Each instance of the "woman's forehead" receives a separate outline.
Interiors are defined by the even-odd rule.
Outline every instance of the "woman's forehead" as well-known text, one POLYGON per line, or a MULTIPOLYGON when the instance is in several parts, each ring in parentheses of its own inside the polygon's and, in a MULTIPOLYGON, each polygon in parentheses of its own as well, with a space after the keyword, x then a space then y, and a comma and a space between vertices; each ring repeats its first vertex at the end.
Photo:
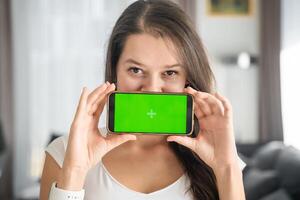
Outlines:
POLYGON ((175 47, 171 41, 161 37, 155 37, 146 33, 138 34, 130 35, 127 39, 124 46, 120 59, 121 62, 125 62, 129 60, 129 59, 141 62, 146 65, 160 65, 165 66, 179 64, 180 62, 177 55, 175 47))

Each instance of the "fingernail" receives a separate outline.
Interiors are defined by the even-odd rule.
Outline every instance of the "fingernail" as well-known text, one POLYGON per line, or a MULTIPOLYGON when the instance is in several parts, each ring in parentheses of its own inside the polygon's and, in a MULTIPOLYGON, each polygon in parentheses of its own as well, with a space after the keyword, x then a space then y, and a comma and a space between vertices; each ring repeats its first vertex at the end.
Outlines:
POLYGON ((108 81, 106 81, 106 85, 110 85, 110 82, 108 81))
POLYGON ((115 86, 114 83, 111 83, 109 86, 110 89, 114 87, 115 86))
POLYGON ((137 139, 135 135, 134 137, 131 138, 134 140, 136 140, 137 139))
POLYGON ((136 136, 134 135, 130 135, 130 140, 136 140, 136 136))

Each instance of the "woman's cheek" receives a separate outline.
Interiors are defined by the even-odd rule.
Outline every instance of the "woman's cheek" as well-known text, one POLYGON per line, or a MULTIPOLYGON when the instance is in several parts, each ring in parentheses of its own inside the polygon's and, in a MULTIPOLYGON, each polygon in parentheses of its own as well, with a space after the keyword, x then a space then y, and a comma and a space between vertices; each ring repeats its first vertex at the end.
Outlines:
POLYGON ((173 81, 166 81, 165 83, 165 87, 163 89, 164 91, 162 92, 183 92, 185 85, 185 80, 177 80, 173 81))
POLYGON ((163 92, 168 92, 166 93, 171 92, 179 92, 179 93, 183 92, 184 86, 185 85, 180 86, 182 85, 166 85, 163 92))
POLYGON ((117 82, 117 90, 120 91, 139 91, 140 87, 141 89, 141 84, 139 80, 137 79, 133 79, 129 77, 124 78, 120 77, 117 82))

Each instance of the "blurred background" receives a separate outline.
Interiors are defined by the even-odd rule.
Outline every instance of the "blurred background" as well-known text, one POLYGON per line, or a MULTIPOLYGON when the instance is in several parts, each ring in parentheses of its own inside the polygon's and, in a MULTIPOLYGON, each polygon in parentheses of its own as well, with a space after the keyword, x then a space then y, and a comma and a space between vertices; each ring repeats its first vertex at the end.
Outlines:
MULTIPOLYGON (((86 86, 91 89, 104 82, 104 67, 106 50, 110 33, 115 22, 123 10, 134 1, 128 0, 0 0, 0 199, 38 199, 39 191, 39 181, 45 156, 44 149, 51 139, 57 136, 67 134, 73 117, 82 87, 86 86)), ((247 199, 262 199, 266 200, 277 199, 300 199, 300 152, 300 134, 299 130, 300 96, 299 92, 300 80, 300 1, 293 0, 174 0, 188 13, 204 43, 217 80, 217 90, 229 98, 233 106, 235 136, 241 158, 248 164, 244 172, 244 179, 247 199)), ((101 118, 99 126, 105 126, 105 113, 101 118)))

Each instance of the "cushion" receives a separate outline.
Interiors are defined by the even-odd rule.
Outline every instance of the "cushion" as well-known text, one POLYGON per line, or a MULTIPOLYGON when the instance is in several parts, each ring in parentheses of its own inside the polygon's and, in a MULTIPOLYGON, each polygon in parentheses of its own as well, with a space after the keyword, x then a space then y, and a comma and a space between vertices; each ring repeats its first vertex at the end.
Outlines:
POLYGON ((266 144, 259 148, 253 155, 251 165, 260 169, 265 170, 269 169, 273 169, 275 165, 279 154, 285 147, 285 145, 281 142, 277 141, 273 141, 266 144))
POLYGON ((280 189, 276 191, 258 200, 292 200, 292 199, 287 193, 284 189, 280 189))
POLYGON ((300 151, 292 147, 286 147, 280 154, 278 158, 278 162, 276 168, 279 176, 281 180, 282 186, 288 193, 296 199, 300 199, 300 151))
POLYGON ((244 177, 244 185, 245 189, 246 197, 247 200, 257 200, 262 197, 278 189, 280 185, 278 176, 276 171, 274 170, 268 170, 264 171, 257 169, 253 168, 248 170, 244 177))

